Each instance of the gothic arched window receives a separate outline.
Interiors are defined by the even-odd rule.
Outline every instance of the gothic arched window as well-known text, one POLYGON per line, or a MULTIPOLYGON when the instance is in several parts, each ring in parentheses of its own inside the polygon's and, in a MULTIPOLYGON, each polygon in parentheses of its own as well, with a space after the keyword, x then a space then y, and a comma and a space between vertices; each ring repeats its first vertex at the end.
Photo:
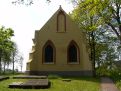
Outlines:
POLYGON ((53 62, 53 47, 52 49, 51 45, 47 45, 45 49, 45 56, 44 56, 46 64, 48 62, 53 62))
POLYGON ((73 41, 69 44, 67 54, 68 52, 68 63, 79 63, 79 49, 77 45, 74 41, 73 41))
POLYGON ((48 42, 44 45, 43 52, 43 62, 46 63, 54 63, 55 59, 55 48, 52 42, 50 41, 46 41, 48 42))

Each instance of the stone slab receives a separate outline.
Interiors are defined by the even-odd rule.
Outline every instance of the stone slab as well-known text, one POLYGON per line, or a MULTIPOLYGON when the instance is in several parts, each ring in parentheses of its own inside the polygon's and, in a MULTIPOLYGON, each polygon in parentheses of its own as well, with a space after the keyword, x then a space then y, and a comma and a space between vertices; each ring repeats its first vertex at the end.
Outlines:
POLYGON ((5 76, 0 76, 0 81, 5 80, 10 78, 5 76))
POLYGON ((19 76, 14 76, 13 79, 47 79, 47 76, 42 76, 30 75, 21 75, 19 76))
POLYGON ((50 83, 48 79, 31 79, 33 80, 29 80, 25 82, 14 82, 8 86, 10 87, 8 88, 17 88, 30 89, 41 89, 39 88, 43 89, 48 88, 50 87, 50 83))
POLYGON ((72 80, 70 79, 62 79, 62 81, 69 82, 72 80))

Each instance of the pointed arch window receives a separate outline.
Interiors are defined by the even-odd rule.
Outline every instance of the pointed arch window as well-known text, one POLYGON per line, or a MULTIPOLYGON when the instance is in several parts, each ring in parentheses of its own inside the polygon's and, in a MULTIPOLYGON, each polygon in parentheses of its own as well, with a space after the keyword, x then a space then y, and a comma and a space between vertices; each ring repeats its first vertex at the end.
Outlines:
POLYGON ((79 48, 76 43, 77 42, 71 41, 68 47, 68 52, 67 50, 68 56, 68 63, 79 63, 79 48))
POLYGON ((53 49, 51 45, 47 45, 47 47, 45 49, 45 57, 44 55, 45 59, 45 62, 53 62, 53 49))
POLYGON ((50 41, 46 41, 48 42, 44 45, 43 50, 43 63, 54 63, 55 61, 55 48, 53 43, 49 40, 50 41))

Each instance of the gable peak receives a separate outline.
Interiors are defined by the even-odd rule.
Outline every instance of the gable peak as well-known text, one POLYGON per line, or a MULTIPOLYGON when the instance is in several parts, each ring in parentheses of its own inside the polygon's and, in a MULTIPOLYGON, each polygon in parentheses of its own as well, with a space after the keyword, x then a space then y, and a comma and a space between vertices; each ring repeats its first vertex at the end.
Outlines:
POLYGON ((64 14, 65 12, 62 8, 60 4, 58 11, 59 11, 58 14, 64 14))
POLYGON ((62 9, 61 5, 59 5, 59 9, 62 9))

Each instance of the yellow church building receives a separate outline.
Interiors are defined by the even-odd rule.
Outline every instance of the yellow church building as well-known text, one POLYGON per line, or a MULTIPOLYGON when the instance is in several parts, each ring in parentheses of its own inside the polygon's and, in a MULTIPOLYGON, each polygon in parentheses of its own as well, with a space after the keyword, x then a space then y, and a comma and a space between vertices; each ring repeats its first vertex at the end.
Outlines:
POLYGON ((79 28, 78 25, 75 24, 70 17, 61 7, 55 12, 55 13, 40 30, 35 31, 35 36, 33 40, 33 44, 31 53, 29 55, 29 60, 27 63, 26 72, 31 75, 46 75, 53 74, 65 76, 92 76, 92 65, 90 60, 89 59, 89 55, 87 46, 86 37, 79 28))

